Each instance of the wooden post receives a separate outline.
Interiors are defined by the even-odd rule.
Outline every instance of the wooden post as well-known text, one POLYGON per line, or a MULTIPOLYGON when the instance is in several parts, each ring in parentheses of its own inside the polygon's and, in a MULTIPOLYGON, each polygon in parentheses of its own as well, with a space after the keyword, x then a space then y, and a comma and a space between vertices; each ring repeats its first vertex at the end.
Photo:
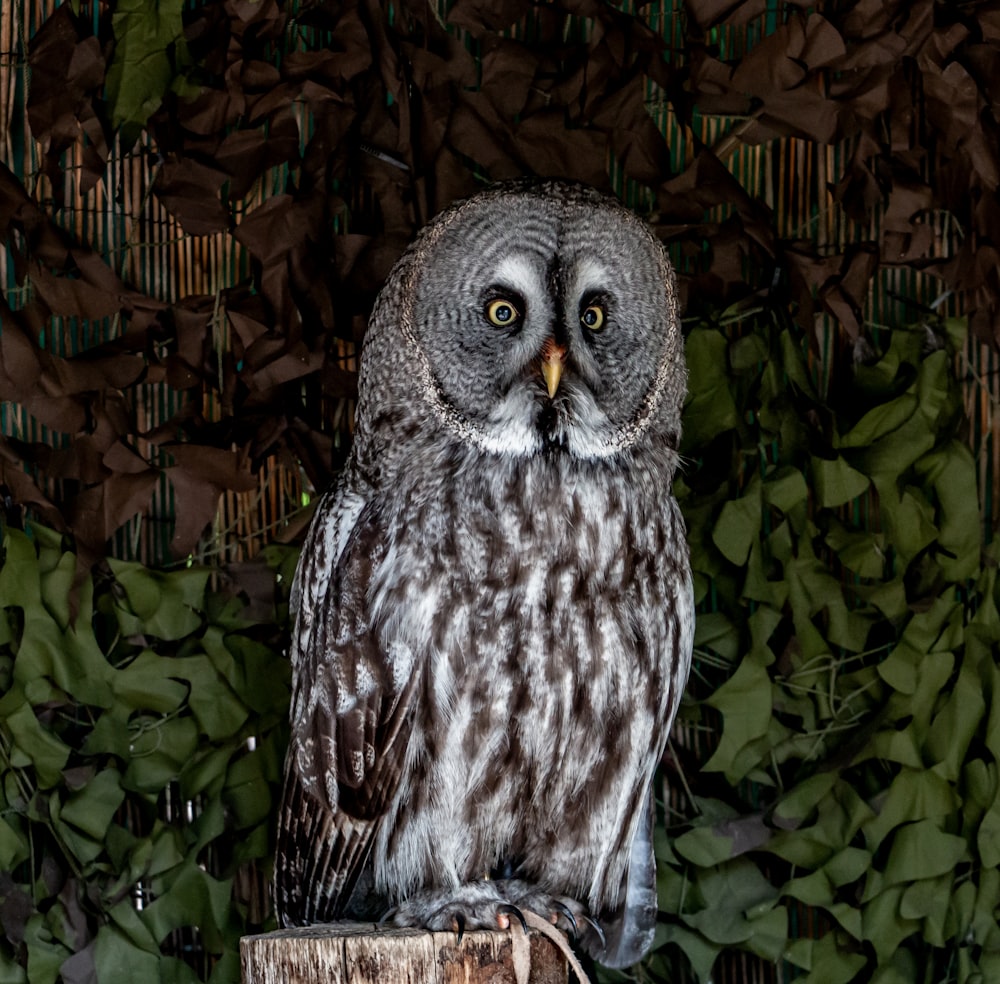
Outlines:
MULTIPOLYGON (((515 976, 512 934, 507 931, 472 931, 465 933, 460 943, 455 933, 396 928, 366 923, 345 922, 279 931, 241 939, 242 984, 525 984, 515 976)), ((569 977, 566 959, 554 944, 535 930, 525 940, 530 948, 530 967, 521 970, 529 984, 567 984, 569 977)))

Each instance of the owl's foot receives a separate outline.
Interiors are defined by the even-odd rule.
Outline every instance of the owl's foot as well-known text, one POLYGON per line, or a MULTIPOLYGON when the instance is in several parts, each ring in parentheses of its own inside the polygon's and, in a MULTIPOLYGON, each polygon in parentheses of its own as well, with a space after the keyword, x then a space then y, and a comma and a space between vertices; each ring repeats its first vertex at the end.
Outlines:
POLYGON ((518 879, 499 879, 470 882, 453 889, 428 889, 414 894, 386 914, 383 920, 402 927, 420 927, 435 931, 454 931, 460 935, 469 929, 509 929, 511 919, 516 918, 526 930, 522 911, 533 911, 583 943, 589 949, 603 949, 605 944, 603 931, 584 906, 575 899, 553 895, 526 881, 518 879))
POLYGON ((455 889, 429 889, 414 894, 389 911, 382 920, 403 927, 420 927, 435 931, 451 930, 461 935, 467 930, 509 928, 511 917, 515 918, 527 929, 524 919, 519 909, 506 898, 499 889, 500 882, 483 880, 464 884, 455 889))
POLYGON ((582 903, 570 897, 554 895, 529 882, 517 879, 508 879, 499 882, 506 897, 516 906, 548 917, 550 922, 570 934, 572 938, 584 942, 588 950, 593 948, 587 941, 592 940, 599 941, 601 950, 606 944, 604 931, 582 903))

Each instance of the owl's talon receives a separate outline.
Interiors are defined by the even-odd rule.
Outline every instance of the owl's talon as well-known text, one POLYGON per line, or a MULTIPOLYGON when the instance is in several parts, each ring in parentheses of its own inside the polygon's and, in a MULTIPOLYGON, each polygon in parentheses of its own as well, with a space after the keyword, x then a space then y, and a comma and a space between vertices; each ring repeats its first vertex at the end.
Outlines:
POLYGON ((509 928, 509 916, 515 916, 520 923, 525 933, 528 933, 528 927, 523 915, 518 907, 509 903, 504 903, 497 906, 498 920, 498 925, 503 929, 509 928), (507 916, 507 925, 503 925, 501 921, 501 916, 507 916))
POLYGON ((559 911, 552 913, 552 922, 558 926, 558 920, 560 915, 564 917, 569 923, 571 927, 571 934, 574 940, 577 938, 579 930, 577 921, 571 909, 564 903, 558 900, 553 900, 552 904, 554 909, 559 911))
POLYGON ((453 917, 453 923, 455 930, 457 933, 457 944, 461 944, 462 939, 466 928, 466 919, 462 913, 455 913, 453 917))
POLYGON ((605 934, 599 923, 589 915, 583 912, 583 917, 588 924, 592 927, 600 939, 602 950, 607 948, 607 942, 605 934))

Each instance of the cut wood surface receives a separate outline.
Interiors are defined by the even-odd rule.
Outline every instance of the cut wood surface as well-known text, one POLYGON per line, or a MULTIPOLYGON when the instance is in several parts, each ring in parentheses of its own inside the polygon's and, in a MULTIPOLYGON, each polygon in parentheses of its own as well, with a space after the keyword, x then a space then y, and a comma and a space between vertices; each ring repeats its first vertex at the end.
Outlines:
MULTIPOLYGON (((455 933, 396 928, 367 923, 341 922, 243 937, 241 945, 242 984, 374 984, 378 982, 398 982, 402 984, 519 984, 515 972, 512 934, 507 931, 467 931, 460 941, 455 933)), ((525 971, 527 984, 568 984, 567 961, 552 942, 536 932, 528 933, 530 964, 525 971)))

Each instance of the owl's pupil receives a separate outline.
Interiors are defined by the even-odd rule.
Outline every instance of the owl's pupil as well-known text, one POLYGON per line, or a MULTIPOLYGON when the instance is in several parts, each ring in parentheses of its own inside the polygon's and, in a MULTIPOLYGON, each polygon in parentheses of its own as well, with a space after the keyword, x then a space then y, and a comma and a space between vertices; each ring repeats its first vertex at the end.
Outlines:
POLYGON ((513 315, 512 308, 506 305, 501 305, 496 308, 494 313, 497 321, 502 322, 506 322, 510 321, 513 315))

